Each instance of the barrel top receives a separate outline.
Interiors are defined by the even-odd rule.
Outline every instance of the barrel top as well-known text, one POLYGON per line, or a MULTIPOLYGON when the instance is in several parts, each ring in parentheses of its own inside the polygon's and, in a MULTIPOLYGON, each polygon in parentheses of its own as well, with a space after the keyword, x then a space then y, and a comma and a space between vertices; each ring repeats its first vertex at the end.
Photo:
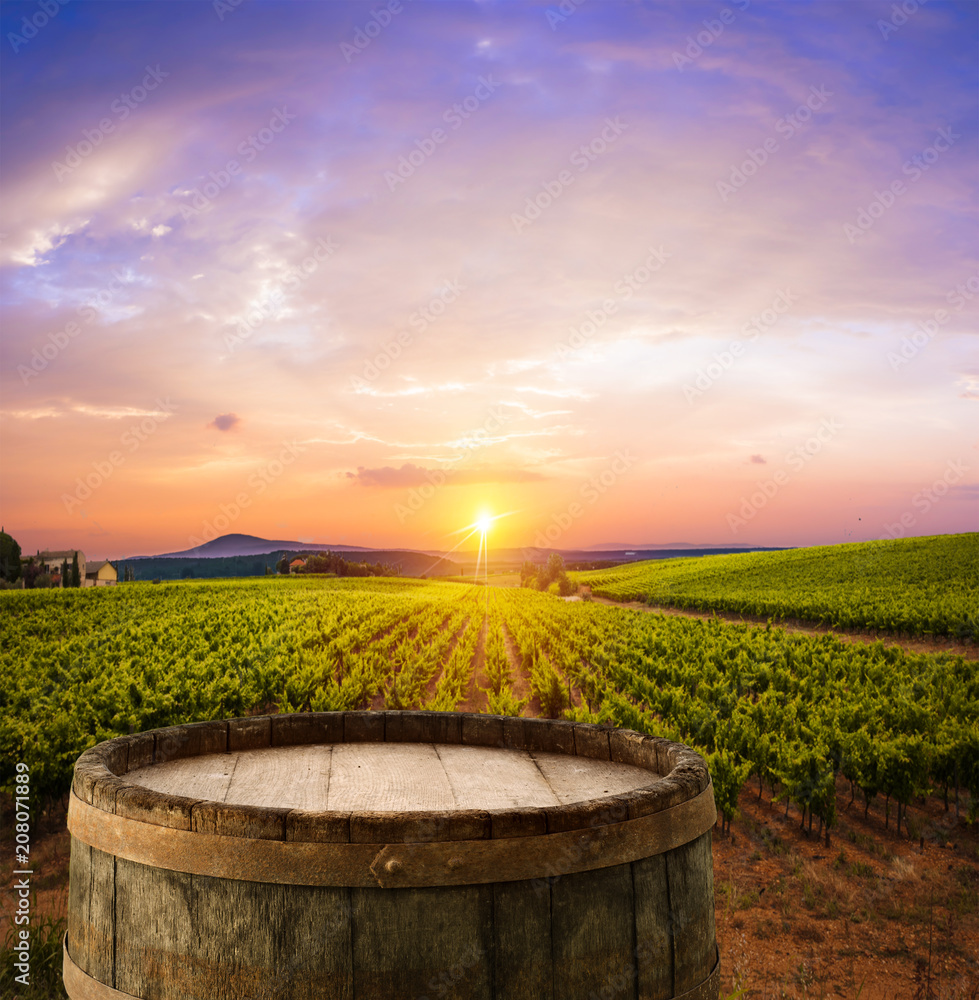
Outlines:
POLYGON ((660 775, 630 764, 552 753, 501 748, 429 743, 339 743, 257 749, 174 760, 137 769, 127 775, 131 782, 159 792, 246 806, 278 807, 287 809, 392 812, 429 810, 438 811, 556 806, 631 791, 648 785, 660 775))
POLYGON ((710 778, 703 758, 682 744, 630 731, 574 722, 463 713, 360 711, 288 714, 186 724, 113 739, 87 750, 76 763, 72 792, 80 803, 123 820, 218 836, 305 842, 388 843, 435 839, 447 841, 534 837, 575 830, 589 830, 675 809, 709 794, 710 778))

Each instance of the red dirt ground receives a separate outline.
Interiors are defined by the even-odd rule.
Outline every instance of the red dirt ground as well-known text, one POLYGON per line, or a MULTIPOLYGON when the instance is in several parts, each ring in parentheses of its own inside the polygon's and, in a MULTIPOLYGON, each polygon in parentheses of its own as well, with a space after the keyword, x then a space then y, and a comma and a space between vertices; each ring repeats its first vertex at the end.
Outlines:
POLYGON ((733 822, 731 836, 714 835, 716 919, 723 966, 723 997, 743 987, 751 998, 834 997, 886 1000, 893 998, 954 1000, 979 997, 979 842, 975 823, 970 827, 932 798, 910 809, 911 818, 924 840, 911 841, 906 834, 884 829, 884 802, 874 803, 865 821, 860 798, 844 813, 850 795, 840 782, 838 827, 831 832, 831 846, 800 831, 798 812, 793 809, 786 821, 782 804, 771 805, 767 791, 759 803, 756 786, 741 793, 741 819, 733 822))

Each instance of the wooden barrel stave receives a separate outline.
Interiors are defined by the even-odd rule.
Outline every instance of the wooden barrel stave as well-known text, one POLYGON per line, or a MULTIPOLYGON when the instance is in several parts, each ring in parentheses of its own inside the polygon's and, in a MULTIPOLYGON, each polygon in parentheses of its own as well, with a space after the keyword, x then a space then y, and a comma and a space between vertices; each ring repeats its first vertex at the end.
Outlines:
MULTIPOLYGON (((506 883, 471 888, 369 889, 274 885, 173 872, 124 861, 80 844, 73 851, 73 926, 88 932, 68 935, 69 953, 82 971, 120 991, 147 1000, 190 1000, 206 996, 221 1000, 259 995, 282 954, 291 956, 275 975, 281 979, 275 995, 285 1000, 438 995, 443 998, 507 997, 514 1000, 604 995, 666 1000, 701 984, 713 966, 712 903, 702 877, 700 897, 671 918, 666 899, 692 888, 685 860, 666 854, 625 865, 543 881, 506 883), (91 901, 105 901, 102 912, 92 912, 91 901), (411 933, 391 934, 396 925, 411 933)), ((677 849, 680 855, 704 851, 700 843, 677 849)))
MULTIPOLYGON (((125 994, 150 1000, 275 996, 284 1000, 359 1000, 371 997, 561 1000, 592 995, 664 1000, 688 993, 716 997, 706 984, 716 964, 709 830, 685 845, 628 863, 551 878, 479 885, 389 889, 269 884, 163 870, 106 854, 73 839, 68 950, 72 961, 89 976, 125 994)), ((190 799, 152 806, 146 791, 124 779, 129 768, 211 752, 341 738, 413 742, 434 735, 462 742, 467 729, 465 717, 427 719, 416 713, 348 713, 346 717, 273 717, 174 728, 103 745, 76 772, 75 793, 109 813, 145 820, 148 806, 156 825, 241 838, 369 840, 381 844, 432 834, 433 827, 412 830, 403 816, 335 818, 326 833, 302 810, 246 809, 190 799), (102 764, 117 776, 114 788, 106 786, 102 764)), ((628 763, 640 754, 671 774, 663 794, 679 803, 703 779, 677 765, 676 746, 637 735, 564 724, 560 745, 599 758, 604 746, 628 763)), ((466 838, 542 835, 583 820, 567 808, 513 811, 511 829, 476 812, 464 826, 466 838)), ((477 719, 467 727, 471 738, 552 752, 553 742, 523 724, 534 720, 477 719)), ((624 796, 607 822, 650 808, 624 796)), ((453 818, 430 821, 439 836, 453 818)))
POLYGON ((713 968, 716 950, 714 918, 711 836, 709 831, 696 840, 666 854, 670 900, 670 911, 673 922, 672 936, 674 944, 674 991, 681 994, 695 988, 705 977, 705 970, 713 968))

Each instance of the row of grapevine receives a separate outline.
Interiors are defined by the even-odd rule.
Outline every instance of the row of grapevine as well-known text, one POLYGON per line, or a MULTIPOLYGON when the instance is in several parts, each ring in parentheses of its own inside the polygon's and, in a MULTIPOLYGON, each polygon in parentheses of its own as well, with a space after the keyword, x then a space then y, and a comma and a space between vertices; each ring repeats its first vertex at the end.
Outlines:
POLYGON ((777 797, 796 804, 811 827, 814 818, 826 830, 836 822, 836 777, 841 774, 863 795, 865 811, 879 793, 897 802, 897 828, 911 799, 936 787, 946 795, 962 786, 970 791, 973 813, 979 801, 979 663, 947 655, 909 655, 881 644, 852 645, 834 638, 788 635, 780 630, 645 614, 589 603, 570 604, 516 589, 505 593, 508 617, 526 646, 560 667, 562 675, 577 686, 592 711, 577 710, 572 715, 622 725, 690 743, 707 755, 715 780, 716 796, 725 824, 734 816, 740 791, 750 775, 771 786, 777 797))
POLYGON ((635 563, 610 569, 576 574, 577 580, 590 586, 594 594, 619 601, 638 601, 661 606, 756 615, 779 619, 794 618, 837 627, 868 628, 888 632, 979 641, 979 533, 880 541, 769 552, 696 557, 635 563))
POLYGON ((518 699, 513 690, 513 676, 507 651, 503 619, 499 605, 498 594, 494 593, 494 602, 487 621, 487 635, 485 649, 485 671, 490 687, 483 689, 487 699, 486 711, 490 714, 520 716, 527 706, 529 699, 518 699))
POLYGON ((234 717, 256 711, 337 710, 368 707, 376 696, 384 696, 395 683, 395 664, 446 652, 443 626, 470 616, 481 624, 481 609, 472 597, 461 607, 467 590, 457 585, 393 580, 319 580, 307 578, 274 578, 242 581, 127 585, 119 588, 6 592, 0 598, 0 755, 6 768, 21 760, 32 765, 32 785, 40 794, 59 795, 68 787, 74 759, 92 743, 131 732, 197 720, 234 717))
POLYGON ((831 636, 786 635, 782 630, 649 614, 517 589, 480 590, 456 584, 397 580, 300 579, 136 585, 116 589, 13 592, 0 594, 0 753, 6 763, 29 762, 36 790, 58 795, 67 788, 73 761, 82 750, 101 739, 159 726, 266 711, 342 710, 380 705, 453 711, 476 694, 473 672, 483 635, 486 711, 510 715, 527 711, 528 699, 516 697, 509 647, 515 649, 541 714, 621 725, 687 742, 708 755, 723 821, 729 823, 746 780, 799 807, 803 819, 829 829, 835 820, 837 778, 842 775, 866 808, 880 794, 897 803, 897 827, 914 797, 933 788, 957 802, 960 789, 968 789, 973 814, 979 801, 979 663, 950 655, 912 655, 880 644, 847 644, 831 636))

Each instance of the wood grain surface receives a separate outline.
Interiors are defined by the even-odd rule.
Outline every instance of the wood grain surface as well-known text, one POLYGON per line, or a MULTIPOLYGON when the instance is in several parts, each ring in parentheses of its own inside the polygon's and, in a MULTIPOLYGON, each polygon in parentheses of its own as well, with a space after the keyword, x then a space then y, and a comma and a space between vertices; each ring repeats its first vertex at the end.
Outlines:
POLYGON ((236 805, 308 810, 397 812, 423 810, 495 809, 554 806, 597 798, 648 786, 660 775, 628 764, 548 752, 452 744, 360 742, 270 747, 171 760, 129 772, 127 780, 159 792, 236 805))

